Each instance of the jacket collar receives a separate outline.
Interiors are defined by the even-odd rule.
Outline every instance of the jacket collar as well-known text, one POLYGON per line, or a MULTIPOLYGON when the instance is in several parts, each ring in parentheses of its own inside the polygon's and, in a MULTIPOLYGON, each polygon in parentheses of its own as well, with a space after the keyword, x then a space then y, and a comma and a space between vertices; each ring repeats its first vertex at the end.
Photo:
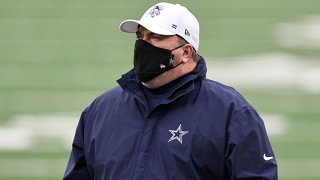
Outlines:
MULTIPOLYGON (((189 73, 184 77, 182 81, 178 82, 181 84, 174 89, 173 90, 171 94, 173 95, 168 99, 168 103, 185 94, 189 92, 193 89, 194 89, 194 80, 198 79, 202 79, 205 78, 207 70, 205 62, 205 60, 201 57, 194 71, 189 73), (183 91, 178 91, 181 90, 183 91)), ((118 81, 117 79, 118 84, 126 91, 134 95, 140 100, 144 102, 145 102, 144 97, 142 86, 141 82, 139 82, 133 69, 132 69, 121 77, 118 81)))

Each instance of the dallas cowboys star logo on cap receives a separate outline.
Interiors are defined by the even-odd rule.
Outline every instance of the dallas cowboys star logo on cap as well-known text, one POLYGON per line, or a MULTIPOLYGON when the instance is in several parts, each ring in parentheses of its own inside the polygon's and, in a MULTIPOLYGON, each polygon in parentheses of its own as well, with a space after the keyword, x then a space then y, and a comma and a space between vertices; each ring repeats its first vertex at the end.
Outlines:
POLYGON ((152 18, 153 17, 160 15, 160 11, 164 8, 164 5, 156 5, 150 10, 149 14, 152 18))
POLYGON ((181 125, 181 123, 178 128, 175 130, 169 130, 172 135, 172 137, 167 141, 169 142, 174 140, 178 140, 182 145, 182 137, 188 133, 190 132, 188 131, 183 131, 181 125))

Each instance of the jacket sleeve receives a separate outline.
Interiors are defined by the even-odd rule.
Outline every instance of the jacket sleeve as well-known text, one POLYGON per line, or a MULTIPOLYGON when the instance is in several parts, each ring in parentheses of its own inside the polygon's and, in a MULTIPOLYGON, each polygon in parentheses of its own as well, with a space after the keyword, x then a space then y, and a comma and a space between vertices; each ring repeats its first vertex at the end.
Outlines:
POLYGON ((242 107, 241 110, 233 110, 231 115, 227 132, 226 164, 227 168, 228 175, 230 180, 247 179, 254 179, 277 180, 277 163, 272 149, 267 134, 265 127, 262 120, 253 108, 249 104, 249 107, 242 107))
POLYGON ((72 144, 72 148, 68 164, 67 165, 63 179, 64 180, 87 180, 91 179, 89 173, 87 166, 87 163, 84 154, 84 128, 85 110, 82 114, 76 130, 75 136, 72 144))

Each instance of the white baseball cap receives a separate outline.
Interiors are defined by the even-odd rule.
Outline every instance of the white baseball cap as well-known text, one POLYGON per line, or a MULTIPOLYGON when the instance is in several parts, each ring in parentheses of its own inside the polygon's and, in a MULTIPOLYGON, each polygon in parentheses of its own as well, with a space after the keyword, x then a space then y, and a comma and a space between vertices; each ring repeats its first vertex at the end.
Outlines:
POLYGON ((194 15, 185 7, 179 4, 173 4, 162 2, 149 8, 143 15, 140 20, 135 20, 129 19, 122 22, 119 27, 121 31, 125 32, 134 33, 138 30, 138 24, 144 27, 150 31, 157 34, 164 35, 178 35, 185 39, 189 43, 190 43, 196 51, 199 47, 199 25, 198 21, 194 15))

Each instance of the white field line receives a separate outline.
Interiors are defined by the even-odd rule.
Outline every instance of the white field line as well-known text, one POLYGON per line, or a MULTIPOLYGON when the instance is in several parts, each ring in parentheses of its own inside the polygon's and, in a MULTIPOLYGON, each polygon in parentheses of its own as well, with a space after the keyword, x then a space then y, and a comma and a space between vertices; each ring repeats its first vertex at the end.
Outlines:
POLYGON ((230 58, 209 58, 207 61, 208 70, 207 77, 214 80, 236 87, 243 87, 273 89, 283 88, 281 89, 296 88, 302 90, 308 93, 320 93, 320 59, 307 59, 282 53, 270 53, 266 54, 261 54, 230 58))
POLYGON ((37 146, 37 140, 57 140, 63 144, 65 149, 70 149, 71 145, 74 135, 77 123, 79 118, 75 115, 71 114, 49 114, 47 115, 21 115, 15 116, 9 120, 7 124, 0 127, 0 149, 5 150, 18 150, 29 149, 33 147, 37 146))
POLYGON ((286 123, 284 129, 288 134, 288 135, 283 137, 286 139, 280 138, 273 138, 273 142, 281 142, 285 141, 287 143, 296 143, 298 147, 299 142, 300 143, 304 143, 308 142, 309 143, 314 143, 320 145, 320 130, 319 132, 320 126, 320 122, 318 121, 307 122, 302 120, 303 121, 293 121, 286 123))
MULTIPOLYGON (((277 52, 271 53, 253 55, 231 58, 208 58, 208 77, 233 86, 249 87, 258 88, 256 87, 269 88, 298 88, 307 92, 314 93, 320 93, 320 58, 311 59, 307 59, 303 57, 298 57, 288 54, 286 54, 277 52), (220 61, 215 62, 217 59, 220 61)), ((297 21, 293 22, 280 23, 274 27, 274 37, 276 42, 283 47, 290 48, 316 49, 320 48, 320 15, 308 15, 297 21)))
POLYGON ((264 122, 265 127, 269 136, 277 136, 286 134, 288 130, 287 127, 288 125, 287 120, 284 116, 277 114, 262 114, 260 115, 264 122))
MULTIPOLYGON (((62 142, 63 146, 57 146, 59 149, 64 148, 68 150, 70 149, 78 121, 79 117, 75 115, 53 114, 51 115, 22 115, 16 116, 9 120, 7 125, 0 127, 0 149, 5 150, 19 150, 35 148, 37 147, 37 141, 40 137, 44 141, 55 140, 59 140, 59 142, 62 142)), ((284 117, 279 115, 265 114, 263 117, 265 125, 267 129, 269 135, 281 135, 285 133, 286 122, 284 117)))
POLYGON ((313 49, 320 48, 320 15, 311 15, 304 17, 304 18, 294 22, 288 22, 282 23, 276 26, 274 30, 274 34, 277 42, 280 45, 287 48, 311 48, 313 49))

